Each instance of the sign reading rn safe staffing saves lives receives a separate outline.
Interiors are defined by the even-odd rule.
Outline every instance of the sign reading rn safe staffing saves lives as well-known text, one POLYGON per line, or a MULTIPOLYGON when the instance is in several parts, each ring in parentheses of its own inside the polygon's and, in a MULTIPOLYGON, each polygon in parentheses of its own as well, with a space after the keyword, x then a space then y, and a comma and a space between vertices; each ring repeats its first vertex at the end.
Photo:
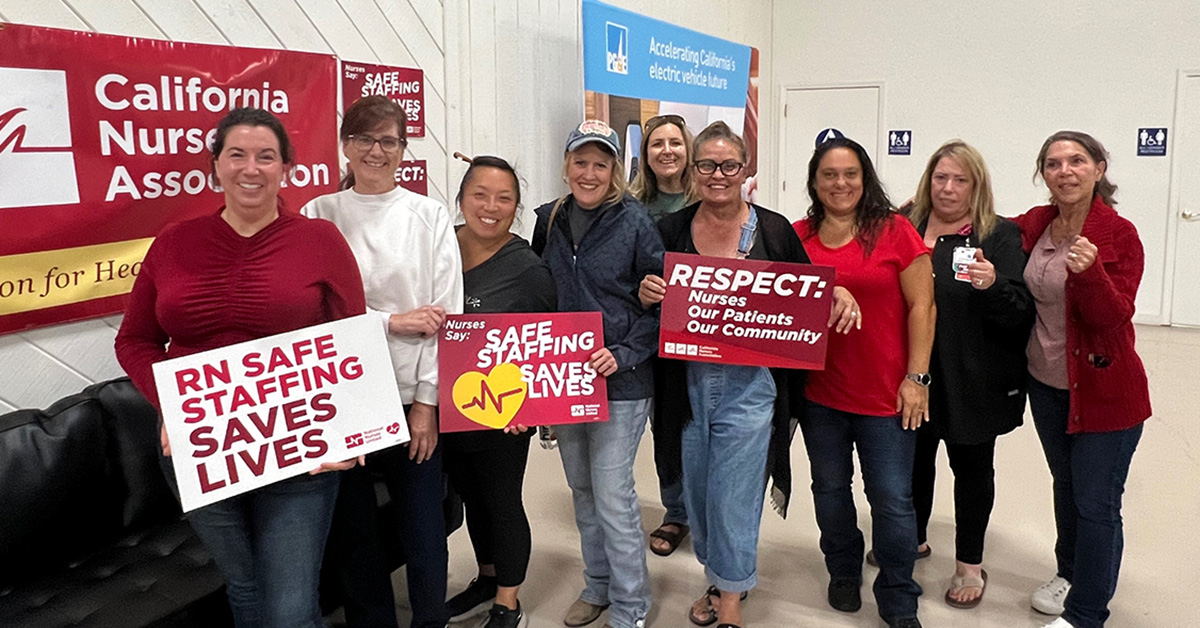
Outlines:
POLYGON ((383 329, 377 317, 367 314, 156 363, 153 370, 184 512, 313 470, 325 462, 338 462, 409 441, 409 434, 383 329))
POLYGON ((233 107, 263 108, 282 119, 294 148, 297 163, 280 191, 286 207, 298 209, 315 196, 335 191, 338 175, 336 132, 337 62, 332 55, 183 43, 0 23, 0 333, 120 312, 152 239, 165 224, 218 211, 224 199, 212 178, 209 148, 216 123, 233 107))
POLYGON ((666 295, 661 306, 659 354, 667 358, 746 365, 803 369, 823 369, 827 344, 827 330, 835 273, 832 267, 801 264, 720 258, 667 252, 665 259, 666 295))
POLYGON ((602 318, 599 312, 552 313, 448 315, 439 337, 439 415, 442 432, 501 429, 511 424, 529 426, 604 421, 608 419, 606 379, 598 375, 589 364, 590 355, 604 346, 602 318))

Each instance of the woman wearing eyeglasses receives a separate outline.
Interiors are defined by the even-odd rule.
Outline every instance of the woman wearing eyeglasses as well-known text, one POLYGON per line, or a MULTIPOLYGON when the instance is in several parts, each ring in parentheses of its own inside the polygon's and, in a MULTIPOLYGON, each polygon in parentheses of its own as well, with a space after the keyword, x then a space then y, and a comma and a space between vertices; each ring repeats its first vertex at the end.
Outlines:
MULTIPOLYGON (((757 581, 757 544, 764 497, 764 473, 769 460, 775 506, 784 515, 790 494, 789 423, 802 401, 804 372, 755 366, 663 360, 662 406, 677 409, 657 426, 656 445, 661 445, 670 480, 682 470, 684 498, 691 521, 695 553, 711 586, 689 611, 689 620, 696 625, 735 628, 742 625, 741 601, 757 581)), ((787 219, 774 211, 741 200, 746 152, 744 141, 723 122, 714 122, 696 137, 694 171, 700 201, 664 218, 657 224, 667 251, 726 258, 808 263, 809 258, 787 219)), ((639 297, 647 307, 661 302, 667 293, 666 282, 658 275, 647 275, 640 284, 639 297)), ((848 294, 838 290, 838 300, 847 316, 843 326, 850 323, 848 294)))
POLYGON ((436 410, 438 394, 436 333, 447 314, 462 313, 463 302, 462 262, 449 212, 439 203, 398 186, 394 179, 407 143, 404 110, 384 96, 373 96, 357 100, 344 114, 340 137, 349 168, 340 192, 314 199, 301 212, 336 223, 354 252, 364 281, 368 310, 376 314, 385 329, 411 437, 410 444, 368 455, 367 467, 345 475, 329 543, 345 591, 347 626, 397 626, 389 568, 382 561, 378 534, 395 535, 404 551, 413 628, 443 628, 446 624, 447 547, 442 502, 444 486, 436 410), (376 530, 375 499, 371 469, 382 473, 402 519, 400 530, 376 530))

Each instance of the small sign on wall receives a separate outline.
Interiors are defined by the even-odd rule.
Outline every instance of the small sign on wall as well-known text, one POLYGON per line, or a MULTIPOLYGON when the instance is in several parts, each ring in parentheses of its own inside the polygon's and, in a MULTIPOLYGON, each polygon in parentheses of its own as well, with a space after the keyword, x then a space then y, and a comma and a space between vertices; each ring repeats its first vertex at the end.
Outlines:
POLYGON ((911 130, 891 130, 889 133, 889 138, 888 155, 911 155, 911 146, 912 134, 911 130))
POLYGON ((1164 127, 1147 127, 1138 129, 1138 143, 1137 156, 1166 156, 1168 136, 1168 129, 1164 127))
POLYGON ((815 141, 815 146, 818 147, 825 142, 833 139, 844 138, 844 134, 839 130, 835 128, 826 128, 817 134, 815 141))

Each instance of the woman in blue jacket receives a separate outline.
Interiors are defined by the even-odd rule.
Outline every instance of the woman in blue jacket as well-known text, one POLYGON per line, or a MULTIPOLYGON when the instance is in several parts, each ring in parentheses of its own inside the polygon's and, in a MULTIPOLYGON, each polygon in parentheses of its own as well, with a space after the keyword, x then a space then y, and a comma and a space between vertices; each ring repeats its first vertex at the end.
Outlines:
POLYGON ((539 208, 532 246, 549 265, 557 288, 558 311, 601 311, 606 345, 591 356, 590 367, 607 379, 609 421, 560 426, 556 430, 566 476, 572 491, 584 562, 585 588, 563 618, 568 627, 584 626, 597 619, 603 610, 612 605, 608 626, 612 628, 642 628, 650 606, 650 588, 638 500, 634 488, 633 464, 654 393, 650 359, 657 349, 657 312, 642 307, 637 295, 642 276, 662 273, 663 243, 645 208, 627 193, 618 137, 603 121, 587 120, 569 134, 565 150, 564 171, 571 193, 539 208))

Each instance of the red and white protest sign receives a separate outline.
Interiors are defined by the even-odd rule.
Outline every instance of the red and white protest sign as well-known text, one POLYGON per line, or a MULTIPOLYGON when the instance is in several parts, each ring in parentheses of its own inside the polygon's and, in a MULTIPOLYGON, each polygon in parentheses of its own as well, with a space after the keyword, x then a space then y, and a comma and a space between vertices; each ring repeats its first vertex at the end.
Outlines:
POLYGON ((312 471, 325 462, 338 462, 409 441, 409 435, 383 328, 377 315, 367 314, 157 363, 153 369, 184 511, 188 511, 275 482, 312 471))
POLYGON ((294 147, 296 164, 281 193, 285 208, 297 209, 314 197, 335 190, 338 172, 336 101, 336 60, 329 55, 172 42, 0 23, 0 209, 0 333, 121 311, 151 239, 165 224, 215 212, 224 201, 210 177, 213 130, 219 119, 235 106, 268 109, 283 121, 294 147))
POLYGON ((343 111, 360 98, 373 95, 382 95, 394 101, 404 109, 407 118, 406 133, 409 138, 425 136, 424 87, 422 70, 414 68, 405 68, 364 63, 342 61, 342 97, 343 111))
POLYGON ((835 272, 832 267, 790 263, 727 259, 667 252, 665 259, 666 295, 661 306, 659 355, 667 358, 746 365, 803 369, 824 369, 828 326, 835 272))
POLYGON ((439 337, 439 415, 442 432, 501 429, 511 424, 528 426, 608 421, 607 382, 588 365, 590 356, 603 346, 603 326, 600 312, 553 313, 448 315, 439 337))
POLYGON ((428 195, 427 169, 426 160, 414 160, 412 161, 402 161, 396 171, 395 176, 395 180, 398 185, 410 191, 423 195, 428 195))

